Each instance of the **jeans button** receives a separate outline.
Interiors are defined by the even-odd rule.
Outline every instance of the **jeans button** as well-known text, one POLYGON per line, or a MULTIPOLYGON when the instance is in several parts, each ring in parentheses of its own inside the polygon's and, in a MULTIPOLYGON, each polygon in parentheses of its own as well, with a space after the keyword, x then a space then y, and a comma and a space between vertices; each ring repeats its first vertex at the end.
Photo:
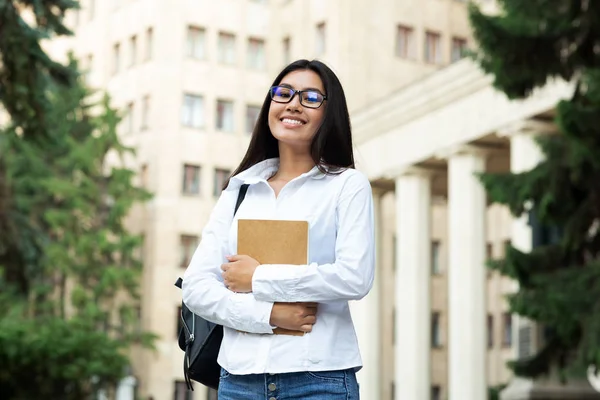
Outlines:
POLYGON ((268 386, 269 391, 275 391, 276 389, 276 385, 274 383, 270 383, 268 386))
POLYGON ((270 397, 269 400, 278 400, 274 397, 270 397))

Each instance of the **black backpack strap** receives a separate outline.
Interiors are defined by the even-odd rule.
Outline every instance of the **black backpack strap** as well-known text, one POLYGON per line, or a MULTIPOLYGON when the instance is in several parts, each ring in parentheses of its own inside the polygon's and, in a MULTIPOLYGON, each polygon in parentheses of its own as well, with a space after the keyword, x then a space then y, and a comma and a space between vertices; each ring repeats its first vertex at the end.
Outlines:
MULTIPOLYGON (((238 209, 245 198, 248 189, 250 185, 248 184, 244 184, 240 186, 236 203, 234 210, 234 215, 236 214, 238 209)), ((181 277, 176 280, 175 286, 181 289, 182 287, 182 279, 181 277)))
POLYGON ((234 215, 236 214, 238 209, 243 201, 246 195, 249 185, 250 184, 244 184, 240 187, 237 200, 234 211, 234 215))

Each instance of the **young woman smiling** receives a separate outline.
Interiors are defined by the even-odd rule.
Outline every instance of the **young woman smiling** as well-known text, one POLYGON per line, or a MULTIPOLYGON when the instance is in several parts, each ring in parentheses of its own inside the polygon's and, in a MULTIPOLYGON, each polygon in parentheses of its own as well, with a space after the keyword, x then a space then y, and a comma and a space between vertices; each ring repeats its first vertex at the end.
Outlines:
POLYGON ((203 232, 201 241, 184 276, 183 293, 184 303, 195 313, 208 320, 224 326, 224 335, 218 359, 222 368, 219 389, 219 400, 281 400, 292 399, 315 400, 357 400, 359 396, 355 372, 363 366, 347 301, 362 299, 370 290, 374 277, 374 228, 371 187, 366 177, 355 169, 349 116, 345 96, 338 78, 326 65, 318 61, 299 60, 286 67, 275 79, 265 99, 246 154, 222 193, 203 232), (309 221, 309 264, 304 266, 280 265, 262 265, 247 255, 237 253, 237 219, 279 219, 309 221), (233 212, 239 190, 242 184, 250 184, 246 197, 235 216, 233 212), (306 332, 303 336, 278 335, 272 332, 277 327, 306 332))

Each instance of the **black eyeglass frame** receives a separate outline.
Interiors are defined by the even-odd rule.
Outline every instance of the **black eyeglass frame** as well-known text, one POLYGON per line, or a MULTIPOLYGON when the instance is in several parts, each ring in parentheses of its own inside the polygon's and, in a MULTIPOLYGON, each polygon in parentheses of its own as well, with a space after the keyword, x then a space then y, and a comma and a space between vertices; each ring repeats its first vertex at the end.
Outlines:
POLYGON ((277 103, 284 104, 290 103, 297 94, 299 95, 299 101, 302 106, 312 109, 316 109, 320 108, 327 98, 328 96, 315 89, 301 90, 296 90, 291 88, 287 86, 282 86, 278 85, 276 86, 272 86, 269 90, 269 95, 272 101, 277 103), (303 103, 302 94, 308 92, 315 92, 323 96, 323 98, 319 105, 315 107, 310 106, 303 103), (274 99, 274 88, 284 88, 290 90, 292 94, 287 101, 279 101, 274 99))

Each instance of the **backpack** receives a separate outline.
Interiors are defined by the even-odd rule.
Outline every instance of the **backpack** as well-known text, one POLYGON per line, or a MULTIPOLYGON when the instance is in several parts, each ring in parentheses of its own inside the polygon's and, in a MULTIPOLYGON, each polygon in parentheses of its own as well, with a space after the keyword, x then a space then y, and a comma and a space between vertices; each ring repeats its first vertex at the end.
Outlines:
MULTIPOLYGON (((181 350, 185 352, 183 365, 184 375, 188 389, 193 391, 191 380, 196 381, 212 389, 217 389, 219 384, 220 368, 217 359, 223 336, 223 327, 208 321, 196 315, 188 309, 186 305, 182 302, 180 319, 181 317, 182 327, 179 333, 178 340, 178 344, 181 350)), ((249 185, 245 184, 240 187, 234 211, 234 216, 244 199, 249 185)), ((176 281, 175 286, 181 288, 183 281, 181 277, 176 281)))

